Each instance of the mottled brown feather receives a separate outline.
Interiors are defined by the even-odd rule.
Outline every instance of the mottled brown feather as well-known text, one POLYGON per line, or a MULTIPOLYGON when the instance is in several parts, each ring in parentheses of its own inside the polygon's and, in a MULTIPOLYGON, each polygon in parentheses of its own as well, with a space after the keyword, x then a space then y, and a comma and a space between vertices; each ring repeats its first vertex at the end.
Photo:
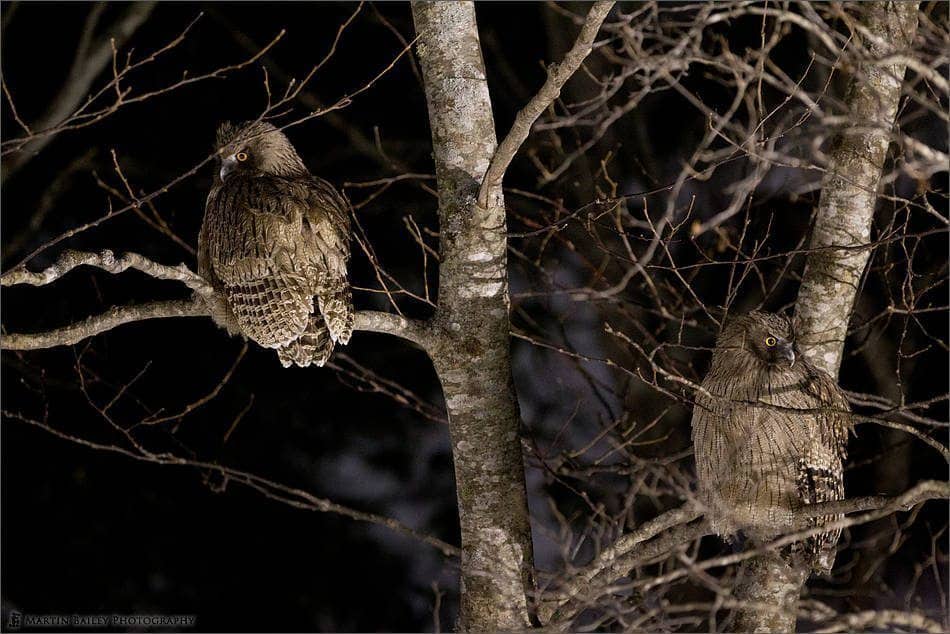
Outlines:
MULTIPOLYGON (((797 354, 795 363, 769 361, 754 346, 770 334, 794 342, 791 325, 784 317, 752 312, 728 324, 716 344, 711 367, 702 385, 706 393, 697 394, 692 423, 694 448, 700 494, 708 506, 711 525, 724 537, 740 531, 759 541, 834 518, 820 518, 803 522, 793 520, 793 513, 807 504, 844 498, 842 465, 852 420, 845 396, 832 378, 797 354)), ((840 530, 823 533, 797 547, 816 571, 827 572, 832 566, 840 530)))
POLYGON ((245 150, 253 157, 247 166, 216 181, 208 197, 199 240, 199 270, 226 299, 227 308, 238 330, 262 346, 276 348, 283 364, 324 365, 336 341, 347 343, 353 326, 353 307, 347 275, 350 231, 349 206, 345 198, 326 182, 309 174, 284 135, 267 124, 255 123, 244 128, 223 126, 219 134, 222 156, 245 150))

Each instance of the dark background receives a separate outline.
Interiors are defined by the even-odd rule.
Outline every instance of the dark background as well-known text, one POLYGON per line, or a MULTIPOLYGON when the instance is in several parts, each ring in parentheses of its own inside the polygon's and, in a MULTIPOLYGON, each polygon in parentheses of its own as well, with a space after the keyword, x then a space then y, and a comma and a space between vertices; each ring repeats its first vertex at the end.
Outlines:
MULTIPOLYGON (((200 469, 143 463, 55 438, 47 432, 5 416, 2 428, 2 607, 29 613, 195 613, 201 630, 432 630, 437 595, 441 628, 451 628, 457 607, 456 570, 437 550, 386 530, 326 513, 294 509, 200 469)), ((275 93, 285 88, 287 76, 302 77, 325 53, 355 4, 177 4, 159 5, 131 42, 139 56, 166 43, 200 12, 205 13, 183 44, 128 82, 138 91, 169 84, 186 68, 197 74, 249 57, 248 41, 261 46, 286 27, 286 36, 261 63, 124 108, 98 126, 63 134, 2 187, 3 269, 61 232, 105 214, 108 198, 91 173, 120 188, 109 153, 112 148, 135 188, 152 192, 208 155, 219 121, 255 118, 265 104, 261 65, 268 65, 275 93), (89 160, 66 180, 41 228, 31 233, 27 226, 51 180, 86 152, 89 160), (14 253, 5 245, 26 231, 25 245, 14 253)), ((390 516, 454 544, 459 540, 448 428, 332 369, 281 369, 274 352, 251 346, 220 395, 177 422, 142 433, 149 446, 240 468, 362 510, 390 516), (226 440, 235 417, 251 406, 226 440)), ((103 443, 123 443, 88 401, 104 403, 148 366, 111 412, 118 422, 131 422, 160 407, 173 412, 213 390, 243 348, 204 318, 131 324, 73 347, 3 355, 3 409, 103 443), (76 375, 79 362, 89 383, 86 398, 76 375)), ((303 123, 287 132, 312 171, 340 186, 406 172, 433 173, 424 93, 408 56, 342 111, 303 123), (377 133, 386 156, 365 153, 353 143, 354 132, 371 141, 377 133)), ((557 58, 576 28, 542 4, 479 3, 478 16, 497 126, 502 132, 544 78, 542 62, 557 58)), ((2 71, 23 119, 40 115, 65 78, 89 4, 3 3, 2 71)), ((49 287, 3 289, 2 322, 7 331, 24 332, 53 328, 116 305, 183 295, 181 286, 132 272, 114 276, 81 268, 49 287)), ((610 136, 593 151, 592 166, 609 150, 620 152, 620 178, 649 186, 677 169, 705 120, 672 94, 650 99, 624 120, 624 143, 610 136)), ((365 5, 331 59, 305 91, 325 105, 359 89, 404 47, 385 22, 409 40, 414 36, 408 4, 365 5)), ((421 294, 420 253, 403 225, 403 215, 437 231, 432 180, 398 182, 357 213, 379 259, 407 288, 421 294)), ((587 409, 622 407, 621 400, 600 403, 559 359, 516 340, 516 380, 527 426, 542 436, 562 427, 576 396, 587 409)), ((424 354, 393 338, 359 332, 336 363, 352 369, 346 357, 414 391, 441 413, 443 405, 436 376, 424 354)), ((853 493, 897 493, 919 479, 946 472, 935 453, 905 440, 899 478, 882 484, 873 457, 892 448, 893 438, 873 429, 851 446, 856 470, 848 473, 853 493)), ((195 264, 193 255, 128 213, 61 246, 135 251, 162 262, 195 264)), ((210 165, 157 199, 156 206, 177 234, 194 246, 213 169, 210 165)), ((881 574, 881 584, 898 587, 931 542, 926 526, 942 527, 946 508, 927 508, 921 526, 881 574)), ((767 203, 782 221, 789 246, 805 231, 815 198, 778 198, 767 203)), ((572 493, 532 472, 532 514, 550 528, 544 493, 570 509, 580 507, 572 493)), ((947 367, 938 350, 918 361, 921 395, 946 389, 947 367)), ((588 180, 568 178, 543 190, 573 209, 596 196, 588 180)), ((536 186, 530 162, 520 157, 505 184, 530 190, 536 186)), ((535 526, 539 566, 556 566, 556 549, 548 533, 535 526)), ((841 383, 857 387, 870 379, 862 360, 847 360, 841 383)), ((688 444, 688 413, 679 413, 678 432, 662 447, 672 453, 688 444)), ((377 287, 366 257, 354 258, 355 286, 377 287)), ((729 34, 738 42, 758 37, 758 24, 736 23, 729 34)), ((387 308, 379 293, 358 292, 359 308, 387 308)), ((62 247, 55 246, 29 263, 35 270, 49 264, 62 247)), ((512 270, 515 294, 532 286, 528 274, 512 270)), ((713 182, 698 189, 714 208, 721 184, 713 182)), ((542 320, 552 307, 525 301, 522 308, 542 320)), ((406 314, 425 317, 430 310, 419 302, 404 301, 406 314)), ((580 311, 571 327, 599 326, 598 318, 580 311)), ((4 138, 18 133, 4 103, 4 138)), ((773 300, 776 308, 794 297, 794 285, 773 300)), ((354 203, 372 189, 345 188, 354 203)), ((530 203, 515 198, 512 209, 530 215, 530 203)), ((929 605, 940 591, 932 584, 921 592, 929 605)), ((102 17, 106 25, 124 9, 115 4, 102 17)), ((927 322, 945 333, 945 314, 927 322)), ((717 87, 711 82, 704 93, 715 104, 717 87)), ((803 57, 792 41, 787 58, 803 57)), ((722 280, 709 279, 711 295, 722 280)))

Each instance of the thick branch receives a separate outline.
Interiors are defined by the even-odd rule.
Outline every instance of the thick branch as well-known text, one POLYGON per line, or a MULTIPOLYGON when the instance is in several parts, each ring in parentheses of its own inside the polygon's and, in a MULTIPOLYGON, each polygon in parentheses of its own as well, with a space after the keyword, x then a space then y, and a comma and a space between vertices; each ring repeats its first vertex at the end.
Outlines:
MULTIPOLYGON (((125 324, 154 319, 176 317, 211 317, 210 311, 205 302, 198 299, 149 302, 145 304, 109 308, 108 312, 53 330, 36 333, 5 333, 0 336, 0 350, 35 350, 70 345, 125 324)), ((393 314, 373 311, 363 311, 356 314, 354 330, 389 334, 406 339, 425 348, 428 336, 426 326, 420 322, 393 314)))
MULTIPOLYGON (((844 513, 855 512, 859 514, 834 520, 783 535, 754 549, 734 554, 713 558, 696 564, 692 569, 679 569, 638 584, 653 587, 673 581, 689 574, 694 570, 703 570, 730 565, 748 560, 764 554, 773 553, 788 545, 831 530, 843 529, 877 520, 894 513, 909 510, 918 504, 931 500, 947 500, 950 493, 950 483, 933 481, 924 481, 898 497, 861 498, 841 501, 829 507, 844 513), (880 502, 881 506, 865 509, 870 504, 869 500, 880 502)), ((803 520, 811 515, 812 509, 802 509, 798 516, 803 520)), ((680 530, 684 527, 677 527, 674 531, 680 530)))
POLYGON ((510 130, 495 152, 479 191, 478 200, 481 207, 486 207, 490 201, 489 197, 491 192, 501 187, 504 176, 512 160, 528 136, 532 127, 538 118, 559 96, 564 85, 574 74, 592 50, 594 40, 603 22, 614 5, 613 1, 602 1, 593 4, 574 44, 559 64, 552 65, 549 69, 547 79, 537 93, 517 115, 510 130))
POLYGON ((425 350, 429 344, 429 329, 426 323, 404 317, 396 314, 376 311, 361 311, 356 313, 355 319, 354 330, 387 334, 397 336, 415 343, 425 350))
MULTIPOLYGON (((845 98, 851 127, 842 133, 833 146, 810 242, 811 248, 796 305, 797 339, 804 353, 816 365, 837 377, 851 313, 871 250, 853 248, 868 245, 882 171, 900 98, 905 62, 878 65, 873 62, 908 45, 913 39, 917 21, 917 2, 871 2, 863 6, 862 22, 875 37, 866 43, 872 58, 862 65, 861 73, 852 78, 845 98)), ((793 566, 773 552, 745 561, 737 575, 734 596, 742 602, 776 604, 782 609, 768 612, 740 607, 735 613, 737 629, 755 631, 795 631, 798 598, 809 573, 808 569, 793 566)))
POLYGON ((819 629, 814 630, 815 634, 830 634, 838 632, 877 631, 881 632, 894 631, 893 626, 900 626, 935 634, 941 634, 946 632, 945 628, 939 623, 918 612, 905 612, 883 609, 885 610, 867 610, 841 616, 826 623, 819 629))
MULTIPOLYGON (((111 250, 104 250, 98 253, 74 251, 65 251, 54 264, 39 272, 32 272, 22 266, 11 270, 0 277, 0 286, 28 285, 44 286, 54 282, 79 266, 93 266, 114 274, 133 268, 155 278, 181 282, 196 293, 196 299, 159 301, 138 305, 114 307, 104 313, 67 326, 46 332, 5 334, 0 337, 0 349, 13 350, 33 350, 73 344, 124 324, 151 319, 174 317, 213 316, 209 306, 214 304, 217 297, 211 286, 199 275, 183 264, 172 266, 160 264, 135 253, 128 253, 116 258, 111 250)), ((365 311, 356 313, 355 330, 389 334, 406 339, 424 348, 428 345, 428 328, 424 323, 393 314, 373 311, 365 311)))
POLYGON ((890 512, 905 511, 925 501, 932 499, 950 499, 950 482, 928 480, 921 482, 908 491, 896 497, 882 496, 870 496, 825 502, 806 506, 798 512, 798 516, 803 519, 827 515, 830 516, 869 511, 885 511, 890 512))

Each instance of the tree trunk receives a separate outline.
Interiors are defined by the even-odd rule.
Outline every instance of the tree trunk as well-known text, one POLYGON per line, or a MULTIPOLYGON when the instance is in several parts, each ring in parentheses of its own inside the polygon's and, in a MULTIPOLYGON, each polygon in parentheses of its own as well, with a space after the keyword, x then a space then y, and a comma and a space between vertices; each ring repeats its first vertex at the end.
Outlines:
POLYGON ((428 105, 439 193, 440 241, 441 262, 438 307, 427 348, 442 384, 450 422, 461 529, 461 629, 483 631, 514 630, 529 627, 527 600, 531 585, 532 556, 523 460, 518 432, 520 417, 511 377, 507 277, 507 230, 504 202, 500 186, 492 188, 484 207, 477 204, 478 191, 496 149, 495 127, 472 2, 416 2, 412 8, 428 105))
POLYGON ((733 628, 737 632, 795 632, 798 598, 809 571, 792 567, 778 555, 773 553, 752 559, 741 567, 734 596, 736 600, 745 603, 749 606, 737 611, 733 628))
MULTIPOLYGON (((862 276, 872 249, 853 250, 870 243, 870 231, 884 163, 899 102, 906 65, 901 60, 886 64, 867 64, 851 82, 846 97, 851 128, 843 132, 832 147, 810 245, 813 252, 809 255, 796 306, 797 338, 803 352, 816 365, 837 376, 848 326, 862 276)), ((874 2, 866 4, 862 21, 871 36, 862 38, 869 56, 875 60, 905 49, 913 40, 917 24, 917 2, 874 2)))
MULTIPOLYGON (((796 339, 803 353, 817 366, 837 377, 851 314, 871 249, 854 249, 870 244, 870 231, 885 159, 898 106, 906 64, 899 60, 886 64, 873 62, 908 47, 916 32, 918 3, 914 2, 874 2, 864 5, 861 22, 868 32, 856 34, 865 48, 868 61, 852 79, 845 98, 851 127, 841 133, 831 149, 802 283, 796 305, 796 339)), ((736 598, 782 606, 778 612, 751 608, 737 610, 736 631, 775 632, 794 632, 798 598, 809 571, 795 570, 777 558, 765 556, 748 561, 740 570, 736 598)))

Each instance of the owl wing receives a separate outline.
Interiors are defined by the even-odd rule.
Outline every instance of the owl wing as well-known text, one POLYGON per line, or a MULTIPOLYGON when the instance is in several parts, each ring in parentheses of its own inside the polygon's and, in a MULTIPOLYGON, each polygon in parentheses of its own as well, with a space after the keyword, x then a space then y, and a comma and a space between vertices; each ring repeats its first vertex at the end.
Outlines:
POLYGON ((820 435, 820 441, 822 445, 833 448, 838 457, 842 461, 846 459, 848 435, 853 430, 853 419, 847 397, 832 377, 825 372, 816 369, 809 385, 809 390, 823 406, 818 415, 818 420, 820 435))
POLYGON ((198 239, 197 259, 198 273, 216 289, 219 281, 214 275, 213 270, 210 263, 208 249, 208 228, 204 218, 199 232, 198 239))
POLYGON ((703 389, 696 392, 691 426, 700 498, 710 508, 707 517, 716 533, 727 536, 736 529, 728 500, 735 493, 735 480, 730 474, 740 458, 739 449, 735 441, 739 431, 739 423, 744 417, 755 416, 755 410, 747 405, 719 395, 728 393, 730 387, 727 380, 711 371, 702 384, 703 389))
POLYGON ((210 311, 213 321, 233 335, 242 334, 242 329, 227 299, 221 279, 215 274, 211 259, 211 241, 215 238, 214 229, 213 214, 208 213, 209 208, 213 206, 213 198, 216 193, 213 189, 206 203, 206 213, 203 219, 198 238, 197 261, 199 275, 205 279, 216 292, 209 297, 204 298, 210 311))
POLYGON ((352 294, 348 279, 348 263, 350 256, 350 206, 346 198, 331 185, 319 178, 313 178, 309 183, 307 203, 303 216, 303 233, 313 255, 313 291, 318 301, 318 308, 323 317, 332 340, 345 344, 349 341, 352 332, 355 315, 352 302, 352 294))
MULTIPOLYGON (((809 442, 799 462, 798 487, 800 498, 804 505, 844 499, 843 463, 846 458, 848 435, 854 425, 846 397, 830 375, 816 369, 804 389, 817 403, 816 411, 817 433, 809 442)), ((829 573, 833 565, 841 528, 811 537, 803 544, 813 558, 815 570, 829 573)), ((810 525, 817 526, 839 519, 840 516, 821 516, 812 519, 810 525)))
POLYGON ((200 243, 205 245, 199 256, 199 267, 206 266, 211 280, 218 280, 242 332, 262 346, 278 348, 297 339, 307 328, 313 308, 313 254, 309 244, 303 237, 303 219, 309 203, 305 187, 276 177, 261 177, 252 179, 236 179, 212 190, 208 200, 200 243))

